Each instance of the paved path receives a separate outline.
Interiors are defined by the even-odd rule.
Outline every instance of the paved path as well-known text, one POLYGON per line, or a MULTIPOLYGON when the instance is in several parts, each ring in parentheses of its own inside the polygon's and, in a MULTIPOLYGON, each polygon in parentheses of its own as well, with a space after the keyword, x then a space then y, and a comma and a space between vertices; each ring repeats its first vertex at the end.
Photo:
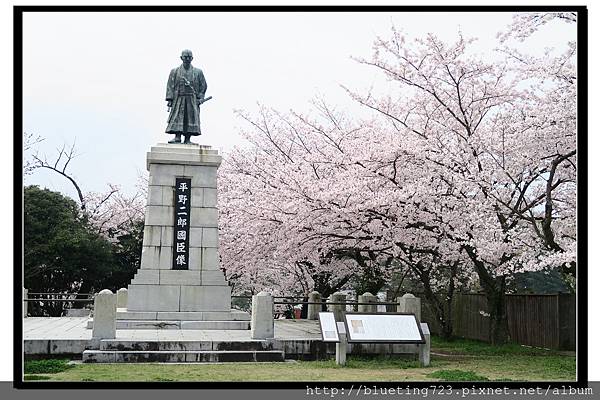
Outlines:
MULTIPOLYGON (((92 330, 86 328, 88 317, 60 317, 56 318, 44 317, 30 317, 24 319, 23 334, 24 340, 87 340, 91 339, 92 330)), ((168 329, 157 330, 153 329, 136 329, 132 330, 117 330, 115 339, 136 340, 167 340, 234 341, 251 340, 249 330, 190 330, 168 329)), ((275 320, 275 338, 282 340, 321 340, 320 328, 317 321, 301 320, 275 320)))

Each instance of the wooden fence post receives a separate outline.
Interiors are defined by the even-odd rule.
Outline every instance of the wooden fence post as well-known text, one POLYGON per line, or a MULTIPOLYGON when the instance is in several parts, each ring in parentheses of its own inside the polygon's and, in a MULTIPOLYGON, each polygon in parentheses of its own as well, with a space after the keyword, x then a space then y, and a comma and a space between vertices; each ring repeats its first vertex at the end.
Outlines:
POLYGON ((576 350, 576 317, 575 296, 572 294, 558 293, 557 297, 558 331, 558 344, 560 350, 576 350))

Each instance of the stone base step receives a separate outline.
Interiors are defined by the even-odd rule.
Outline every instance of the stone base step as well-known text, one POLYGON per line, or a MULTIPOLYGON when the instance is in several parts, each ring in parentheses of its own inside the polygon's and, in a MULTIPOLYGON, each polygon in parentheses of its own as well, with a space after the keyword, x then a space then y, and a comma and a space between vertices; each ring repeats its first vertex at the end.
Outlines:
POLYGON ((191 312, 159 312, 137 311, 131 311, 124 308, 117 308, 116 319, 119 320, 150 320, 169 321, 173 320, 186 321, 250 321, 251 317, 249 313, 235 309, 231 309, 230 311, 213 311, 191 312))
POLYGON ((152 340, 148 341, 142 340, 104 339, 100 341, 99 350, 106 351, 264 351, 279 350, 283 349, 283 342, 272 340, 223 341, 217 340, 212 341, 208 340, 152 340))
MULTIPOLYGON (((176 329, 199 330, 250 330, 250 321, 204 321, 154 320, 116 320, 116 330, 135 329, 176 329)), ((93 329, 93 318, 87 321, 87 329, 93 329)))
POLYGON ((82 359, 84 363, 117 363, 121 362, 128 363, 151 362, 259 362, 281 362, 285 360, 284 352, 279 350, 263 351, 154 351, 121 351, 99 350, 84 350, 82 359))

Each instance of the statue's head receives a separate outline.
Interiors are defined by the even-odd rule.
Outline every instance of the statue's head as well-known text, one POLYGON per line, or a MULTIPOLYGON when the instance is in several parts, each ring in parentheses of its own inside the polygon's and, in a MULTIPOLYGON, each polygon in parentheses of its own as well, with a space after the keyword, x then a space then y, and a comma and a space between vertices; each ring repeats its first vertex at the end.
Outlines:
POLYGON ((193 59, 192 51, 187 49, 185 50, 183 50, 180 57, 184 64, 190 64, 193 59))

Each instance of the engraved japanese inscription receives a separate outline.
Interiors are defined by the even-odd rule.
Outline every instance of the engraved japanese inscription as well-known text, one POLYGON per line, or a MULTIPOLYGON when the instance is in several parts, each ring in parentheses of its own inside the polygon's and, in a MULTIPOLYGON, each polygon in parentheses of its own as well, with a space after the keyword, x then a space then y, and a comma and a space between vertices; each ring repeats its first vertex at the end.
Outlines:
POLYGON ((191 186, 191 178, 176 178, 176 182, 174 194, 174 227, 173 250, 173 269, 180 270, 185 270, 189 269, 189 236, 190 214, 191 186))

